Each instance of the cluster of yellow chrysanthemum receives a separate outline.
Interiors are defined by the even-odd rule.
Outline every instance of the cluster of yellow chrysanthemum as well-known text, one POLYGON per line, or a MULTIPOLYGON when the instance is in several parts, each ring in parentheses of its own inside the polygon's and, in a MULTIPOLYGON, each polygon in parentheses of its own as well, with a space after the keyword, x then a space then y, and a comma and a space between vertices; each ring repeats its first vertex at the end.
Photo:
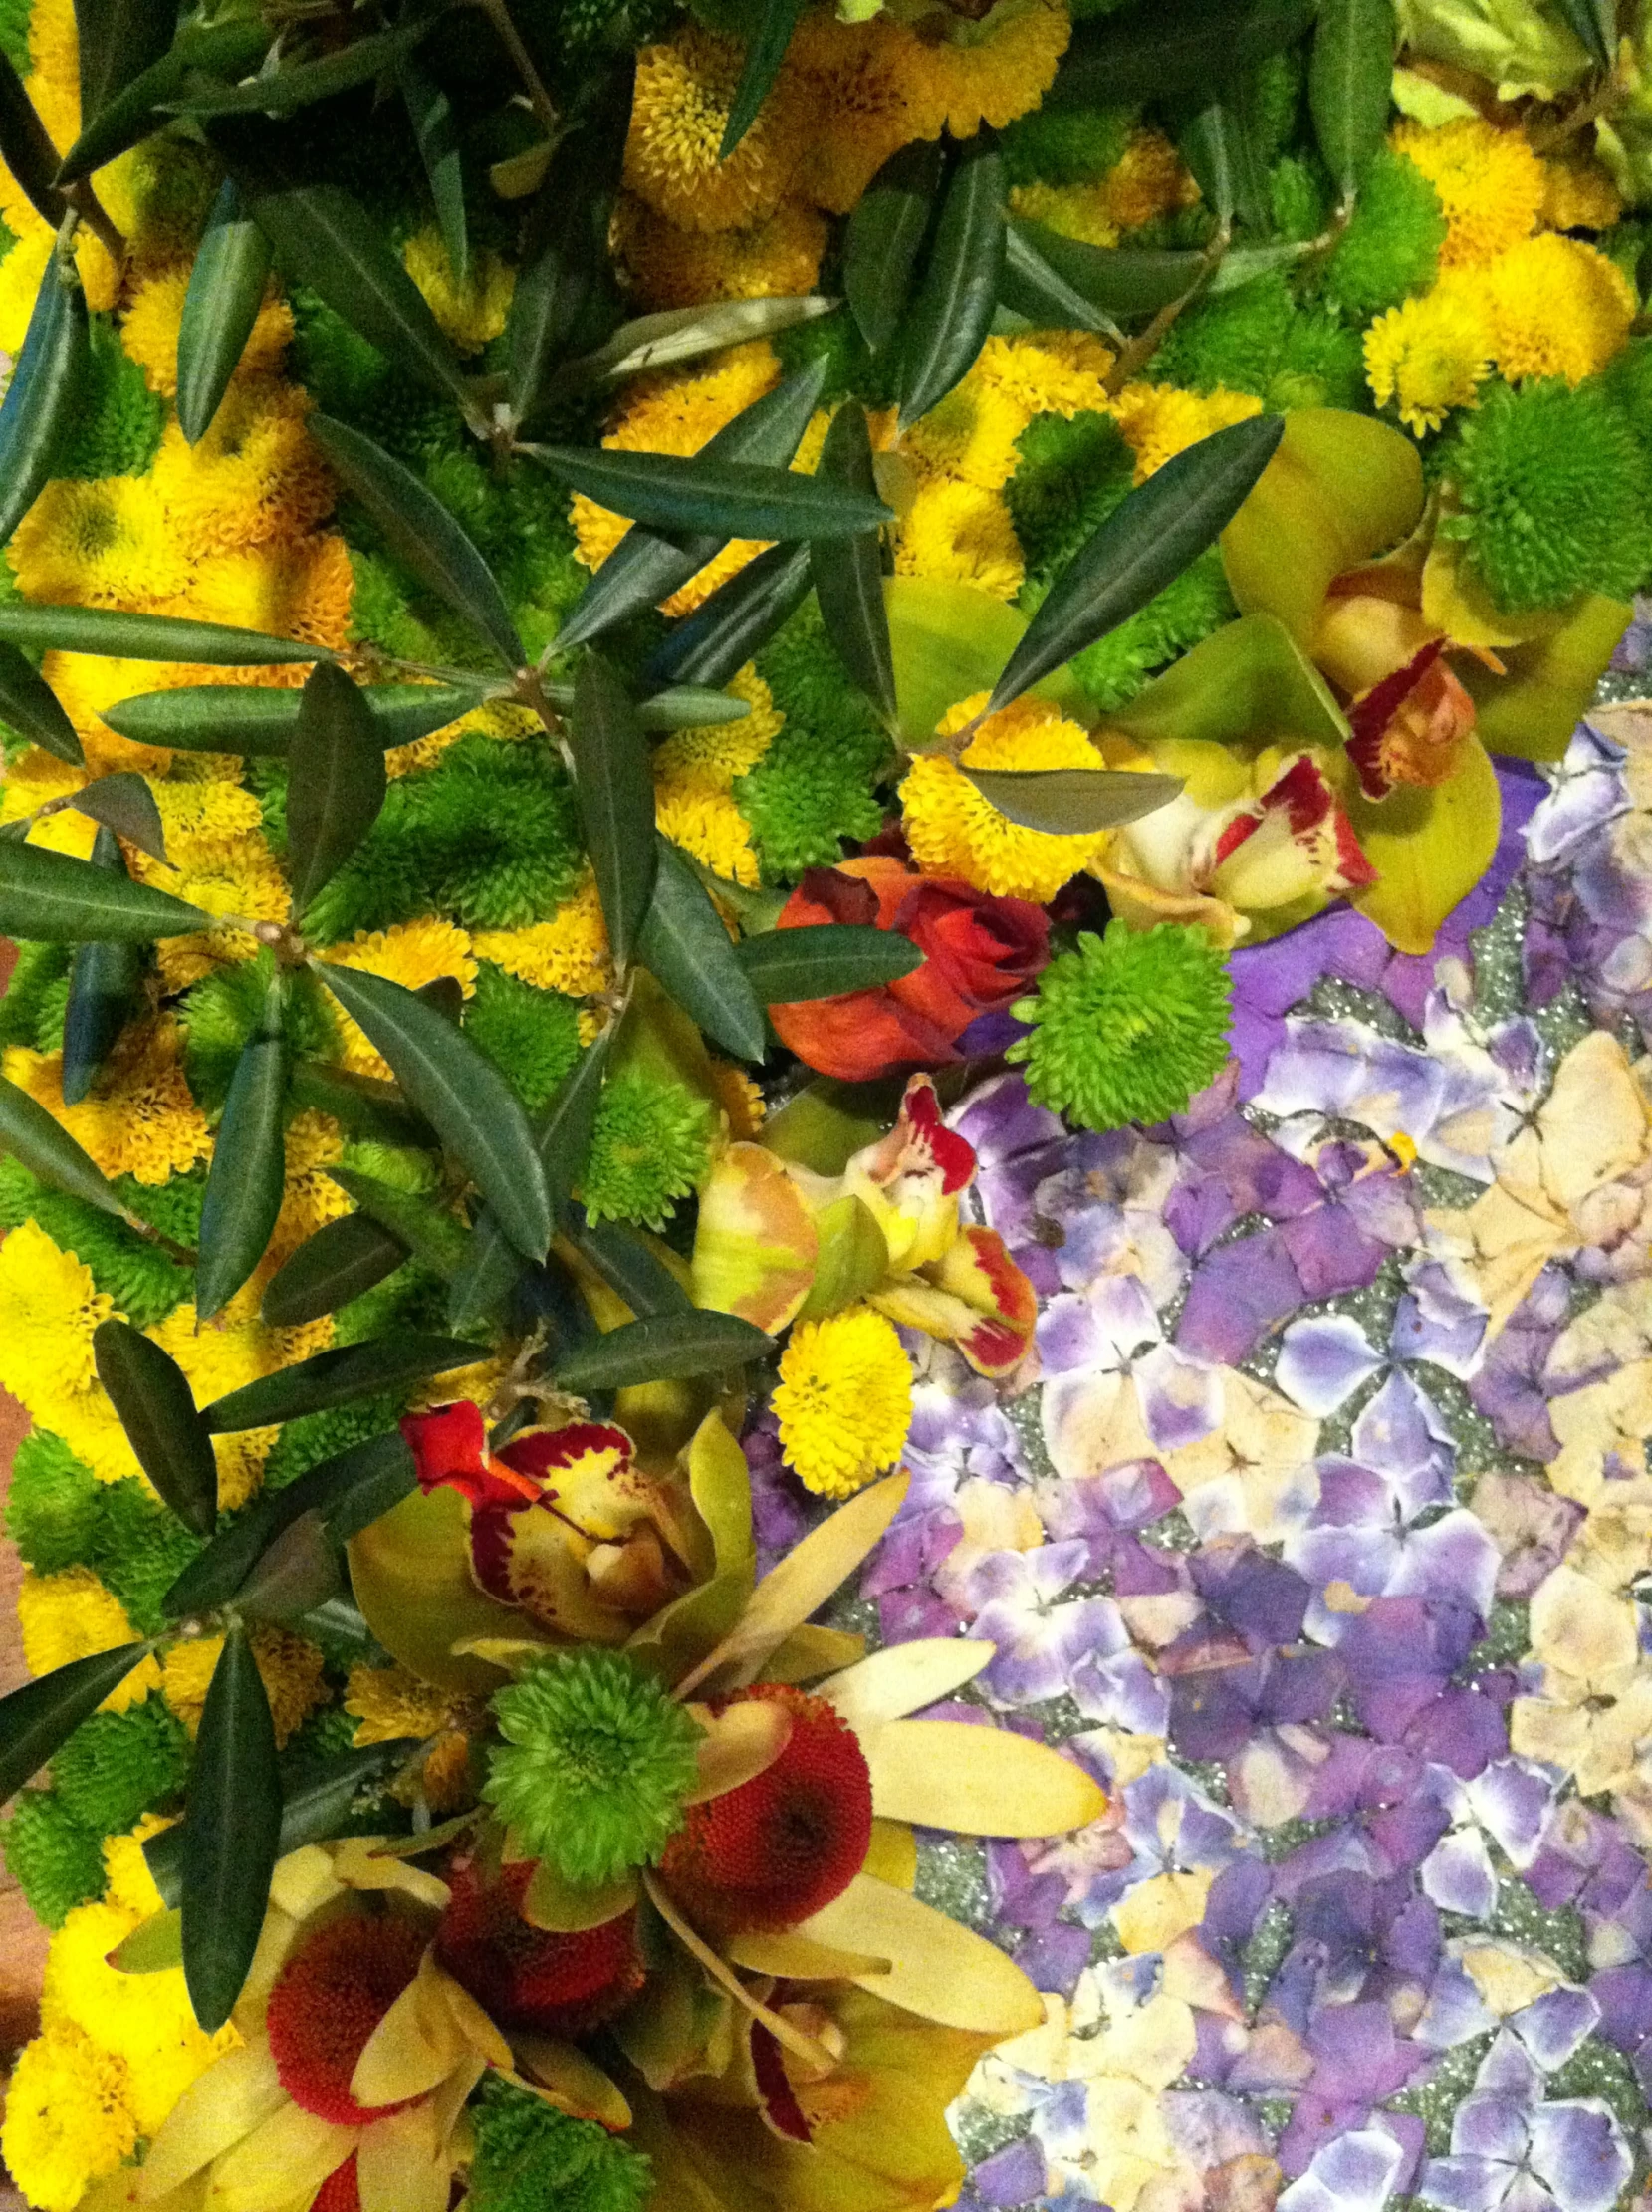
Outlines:
POLYGON ((1391 140, 1435 185, 1447 223, 1438 280, 1429 291, 1376 318, 1364 337, 1365 367, 1373 395, 1415 432, 1438 430, 1455 407, 1476 405, 1479 385, 1494 371, 1508 380, 1560 376, 1573 386, 1605 366, 1624 344, 1637 308, 1633 287, 1618 266, 1585 241, 1563 234, 1565 227, 1608 225, 1620 210, 1608 179, 1580 163, 1544 163, 1519 126, 1501 128, 1477 117, 1458 119, 1432 129, 1410 121, 1397 126, 1391 140))

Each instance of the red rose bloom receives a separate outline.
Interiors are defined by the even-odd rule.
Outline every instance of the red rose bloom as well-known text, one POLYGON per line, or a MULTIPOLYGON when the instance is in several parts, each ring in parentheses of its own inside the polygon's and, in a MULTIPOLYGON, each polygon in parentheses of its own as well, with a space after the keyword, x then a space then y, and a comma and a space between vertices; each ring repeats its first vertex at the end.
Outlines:
POLYGON ((1043 909, 1025 900, 989 895, 955 878, 923 875, 892 857, 867 855, 832 869, 810 869, 778 918, 778 928, 848 922, 874 925, 907 936, 925 956, 922 966, 891 984, 825 1000, 776 1005, 768 1009, 776 1031, 797 1057, 822 1074, 850 1082, 869 1081, 903 1070, 951 1064, 961 1058, 955 1041, 977 1016, 1020 998, 1048 962, 1049 922, 1043 909))

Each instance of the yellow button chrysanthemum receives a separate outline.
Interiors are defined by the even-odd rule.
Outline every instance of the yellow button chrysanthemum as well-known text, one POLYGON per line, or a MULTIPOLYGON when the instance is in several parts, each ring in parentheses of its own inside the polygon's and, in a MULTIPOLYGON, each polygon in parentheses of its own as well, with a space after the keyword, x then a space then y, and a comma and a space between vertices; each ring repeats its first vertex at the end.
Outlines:
MULTIPOLYGON (((252 1637, 253 1653, 269 1700, 278 1745, 284 1745, 313 1710, 328 1697, 323 1656, 318 1647, 297 1635, 270 1625, 257 1628, 252 1637)), ((223 1636, 207 1636, 179 1642, 169 1652, 163 1665, 162 1686, 168 1704, 193 1735, 199 1727, 212 1674, 223 1645, 223 1636)))
POLYGON ((809 1490, 840 1499, 852 1495, 896 1462, 904 1446, 912 1414, 911 1368, 893 1324, 867 1306, 855 1306, 820 1321, 796 1325, 780 1360, 780 1379, 772 1399, 786 1460, 809 1490))
POLYGON ((1478 117, 1467 117, 1432 129, 1413 122, 1402 122, 1390 135, 1391 146, 1408 157, 1435 186, 1449 230, 1440 255, 1441 268, 1484 265, 1532 233, 1542 209, 1546 183, 1543 165, 1520 128, 1500 129, 1478 117))
POLYGON ((475 354, 504 331, 515 286, 517 273, 490 248, 473 248, 467 273, 462 281, 455 275, 438 227, 430 223, 408 240, 402 251, 403 266, 427 302, 440 328, 462 354, 475 354))
POLYGON ((135 2146, 138 2131, 129 2103, 129 2070, 67 2021, 31 2042, 19 2059, 9 2084, 0 2151, 12 2176, 38 2212, 74 2212, 91 2181, 118 2168, 135 2146))
POLYGON ((1623 347, 1638 306, 1633 286, 1614 262, 1582 241, 1546 232, 1517 246, 1485 272, 1493 355, 1498 369, 1508 380, 1559 376, 1574 386, 1604 367, 1623 347))
POLYGON ((895 573, 971 584, 1003 600, 1015 598, 1025 574, 1021 547, 1006 505, 999 494, 944 474, 921 481, 900 523, 895 552, 895 573))
POLYGON ((1416 433, 1440 429, 1452 408, 1476 404, 1478 386, 1492 371, 1492 335, 1482 279, 1461 272, 1440 282, 1428 295, 1408 301, 1378 317, 1367 330, 1363 344, 1367 380, 1379 406, 1393 404, 1402 422, 1416 433))
MULTIPOLYGON (((16 1604, 24 1656, 33 1675, 42 1676, 78 1659, 111 1650, 137 1639, 135 1630, 120 1602, 88 1567, 73 1567, 47 1577, 25 1571, 16 1604)), ((146 1657, 105 1700, 100 1710, 118 1713, 145 1698, 161 1679, 155 1659, 146 1657)))
MULTIPOLYGON (((914 858, 927 872, 959 876, 980 890, 1045 903, 1102 852, 1107 833, 1061 837, 1020 827, 999 812, 950 759, 937 753, 914 760, 900 789, 903 824, 914 858)), ((1102 769, 1101 759, 1085 732, 1050 702, 1030 697, 1017 701, 985 721, 960 758, 968 767, 1031 771, 1059 768, 1102 769)), ((960 732, 987 704, 986 692, 955 704, 938 726, 941 736, 960 732)))
POLYGON ((515 929, 478 931, 472 940, 475 953, 532 986, 578 998, 605 990, 612 978, 607 935, 593 876, 589 871, 576 891, 546 920, 515 929))
POLYGON ((772 216, 749 228, 717 232, 688 232, 659 216, 635 195, 625 194, 616 209, 612 244, 632 277, 641 302, 654 309, 686 307, 706 301, 810 294, 815 290, 828 234, 826 223, 813 208, 796 199, 784 200, 772 216))
POLYGON ((641 49, 637 61, 632 113, 624 166, 625 183, 654 210, 687 231, 717 231, 749 226, 775 213, 807 143, 807 123, 795 76, 783 69, 755 122, 727 161, 719 151, 746 56, 742 43, 691 25, 669 40, 641 49))

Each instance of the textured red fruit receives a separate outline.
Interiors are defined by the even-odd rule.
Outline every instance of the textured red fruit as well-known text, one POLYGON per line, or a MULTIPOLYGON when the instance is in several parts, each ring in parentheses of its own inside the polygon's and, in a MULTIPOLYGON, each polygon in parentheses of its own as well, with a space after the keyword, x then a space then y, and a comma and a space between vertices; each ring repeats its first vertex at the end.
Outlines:
POLYGON ((362 2212, 358 2186, 356 2157, 354 2153, 330 2175, 312 2202, 310 2212, 362 2212))
POLYGON ((793 1733, 782 1755, 762 1774, 721 1796, 691 1807, 661 1860, 661 1872, 692 1918, 720 1931, 772 1930, 795 1925, 838 1896, 862 1867, 870 1842, 872 1811, 870 1778, 864 1757, 851 1729, 827 1702, 787 1686, 765 1684, 740 1695, 784 1704, 793 1717, 793 1733))
POLYGON ((534 1929, 521 1915, 521 1905, 533 1873, 532 1862, 504 1865, 496 1881, 484 1883, 471 1859, 459 1859, 447 1871, 452 1893, 438 1930, 436 1946, 440 1962, 502 2026, 560 2035, 579 2034, 613 2016, 642 1985, 644 1974, 636 1947, 636 1914, 630 1910, 595 1928, 569 1934, 534 1929))
POLYGON ((353 1916, 330 1922, 306 1942, 281 1972, 269 1999, 267 2026, 280 2081, 297 2104, 328 2121, 347 2125, 402 2108, 402 2104, 362 2108, 350 2093, 350 2083, 360 2054, 384 2015, 415 1977, 425 1942, 418 1928, 400 1918, 353 1916))

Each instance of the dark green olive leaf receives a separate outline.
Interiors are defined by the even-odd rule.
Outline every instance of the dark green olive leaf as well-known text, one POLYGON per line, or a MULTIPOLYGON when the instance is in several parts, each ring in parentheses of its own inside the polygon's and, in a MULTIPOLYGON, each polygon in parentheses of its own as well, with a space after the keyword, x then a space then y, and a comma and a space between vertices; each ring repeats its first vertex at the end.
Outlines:
POLYGON ((235 666, 312 662, 338 659, 329 648, 259 632, 185 618, 97 608, 43 604, 14 600, 0 605, 0 636, 25 647, 117 657, 235 666))
POLYGON ((1011 220, 1007 229, 1005 263, 1000 292, 1001 304, 1022 316, 1036 328, 1066 327, 1087 330, 1119 343, 1121 335, 1114 320, 1062 277, 1031 241, 1033 226, 1011 220))
POLYGON ((313 1507, 288 1526, 264 1553, 236 1595, 236 1609, 257 1620, 288 1621, 339 1596, 343 1588, 338 1556, 321 1513, 313 1507))
POLYGON ((55 251, 47 260, 26 336, 0 409, 0 544, 9 538, 51 476, 74 424, 89 358, 89 326, 85 296, 72 258, 55 251))
POLYGON ((754 35, 749 44, 719 149, 719 159, 728 160, 750 129, 779 75, 796 26, 802 0, 763 0, 754 35))
POLYGON ((289 1256, 265 1288, 260 1317, 270 1327, 295 1327, 334 1313, 393 1273, 407 1257, 407 1249, 390 1231, 364 1213, 354 1213, 327 1222, 289 1256))
POLYGON ((178 332, 176 415, 189 444, 197 444, 214 419, 260 311, 272 261, 268 238, 243 208, 235 182, 226 179, 214 203, 191 270, 178 332))
POLYGON ((918 256, 934 211, 945 164, 940 141, 916 141, 900 149, 882 166, 850 215, 845 236, 843 281, 850 312, 870 351, 877 353, 889 342, 909 303, 918 256))
POLYGON ((85 765, 82 744, 65 710, 35 666, 15 646, 0 640, 0 719, 31 743, 76 766, 85 765))
POLYGON ((984 129, 960 148, 948 179, 925 269, 901 328, 897 376, 900 426, 903 430, 941 400, 972 367, 987 336, 998 305, 1005 255, 1005 176, 995 136, 984 129))
POLYGON ((878 527, 895 518, 880 499, 782 468, 688 456, 590 447, 524 446, 556 480, 618 513, 665 532, 772 540, 841 536, 878 527))
POLYGON ((281 1207, 285 1178, 283 1121, 289 1057, 281 1030, 281 1001, 286 979, 278 978, 268 997, 260 1030, 242 1049, 231 1082, 214 1146, 201 1215, 195 1301, 198 1319, 203 1322, 218 1314, 251 1275, 267 1249, 281 1207))
POLYGON ((775 545, 742 568, 673 628, 649 660, 645 673, 647 680, 661 682, 687 681, 699 685, 727 682, 781 628, 812 588, 811 547, 806 543, 775 545))
POLYGON ((417 1487, 416 1469, 409 1447, 396 1428, 324 1459, 282 1490, 264 1492, 222 1529, 182 1572, 160 1599, 161 1616, 174 1620, 209 1611, 232 1600, 257 1561, 282 1532, 307 1511, 319 1511, 335 1541, 343 1542, 392 1507, 417 1487))
POLYGON ((321 1352, 239 1388, 204 1408, 205 1418, 215 1433, 271 1425, 474 1362, 485 1353, 485 1348, 458 1340, 402 1333, 393 1339, 375 1340, 321 1352))
POLYGON ((256 68, 265 56, 271 35, 261 18, 207 27, 191 25, 181 29, 169 50, 136 77, 87 123, 58 168, 57 180, 63 187, 82 179, 164 126, 169 119, 160 104, 173 98, 194 72, 231 82, 256 68))
POLYGON ((743 940, 736 952, 760 1000, 768 1006, 838 996, 891 983, 919 968, 925 956, 901 933, 861 923, 828 923, 774 930, 743 940))
POLYGON ((417 57, 409 52, 402 55, 397 70, 397 81, 419 150, 448 261, 457 280, 463 284, 469 273, 469 239, 459 138, 451 102, 417 57))
MULTIPOLYGON (((849 539, 816 541, 811 548, 812 576, 825 630, 854 682, 890 724, 896 713, 891 645, 883 591, 880 540, 876 531, 849 539)), ((837 410, 828 428, 819 466, 820 475, 875 497, 876 487, 865 409, 852 398, 837 410)))
MULTIPOLYGON (((1393 0, 1320 0, 1313 36, 1308 77, 1309 107, 1320 151, 1345 200, 1351 195, 1358 173, 1383 141, 1387 127, 1395 48, 1398 42, 1393 0)), ((1580 1, 1592 18, 1591 0, 1580 1)))
POLYGON ((151 1651, 150 1643, 137 1641, 73 1661, 0 1699, 0 1788, 8 1799, 24 1784, 151 1651))
POLYGON ((1150 315, 1185 295, 1203 274, 1208 264, 1203 252, 1096 247, 1067 238, 1035 221, 1013 217, 1009 228, 1066 285, 1104 317, 1150 315))
POLYGON ((249 209, 269 239, 287 278, 308 285, 353 329, 405 372, 458 403, 468 422, 485 427, 459 359, 381 228, 354 195, 338 184, 297 181, 273 165, 231 165, 249 209))
POLYGON ((198 2025, 212 2034, 226 2022, 246 1980, 263 1925, 271 1877, 280 1847, 282 1789, 271 1708, 246 1629, 237 1621, 227 1632, 208 1690, 191 1767, 181 1848, 182 1955, 186 1985, 198 2025))
POLYGON ((73 795, 73 807, 163 862, 167 860, 163 828, 157 804, 145 778, 133 772, 123 770, 94 780, 73 795))
MULTIPOLYGON (((351 1820, 357 1797, 390 1776, 422 1748, 417 1739, 396 1739, 340 1754, 314 1773, 313 1778, 291 1792, 282 1809, 277 1855, 285 1855, 311 1843, 330 1841, 343 1833, 351 1820)), ((164 1904, 174 1907, 181 1891, 182 1824, 176 1824, 147 1839, 143 1845, 144 1857, 164 1904)))
POLYGON ((1024 771, 985 770, 962 766, 961 771, 1003 816, 1022 827, 1054 835, 1086 835, 1142 818, 1174 800, 1184 788, 1182 780, 1173 776, 1105 770, 1063 769, 1024 771))
POLYGON ((582 1393, 651 1381, 715 1373, 762 1358, 774 1350, 773 1340, 748 1322, 721 1313, 691 1309, 685 1312, 665 1313, 624 1324, 567 1352, 557 1363, 557 1379, 564 1388, 582 1393))
POLYGON ((648 906, 655 875, 654 792, 647 749, 625 688, 610 666, 595 653, 588 655, 578 674, 569 728, 577 797, 615 967, 622 974, 629 965, 648 906))
POLYGON ((190 1386, 180 1367, 162 1348, 118 1316, 102 1321, 92 1336, 96 1370, 139 1463, 162 1500, 194 1536, 211 1538, 217 1519, 218 1473, 211 1435, 196 1408, 190 1386))
POLYGON ((127 1219, 127 1211, 91 1157, 62 1124, 28 1093, 6 1079, 0 1077, 0 1152, 8 1152, 40 1180, 104 1212, 127 1219))
POLYGON ((181 1913, 173 1907, 142 1922, 114 1949, 109 1958, 109 1964, 121 1974, 146 1974, 174 1969, 181 1964, 181 1913))
MULTIPOLYGON (((669 597, 710 561, 727 541, 721 536, 696 536, 678 543, 638 527, 627 533, 590 584, 558 634, 559 650, 590 639, 614 623, 669 597)), ((699 457, 703 460, 739 460, 783 467, 793 458, 826 384, 829 365, 823 356, 757 401, 708 440, 699 457)))
POLYGON ((406 1102, 394 1084, 337 1068, 304 1056, 294 1062, 288 1090, 293 1106, 327 1112, 354 1135, 392 1144, 424 1144, 433 1141, 433 1133, 406 1102))
POLYGON ((536 194, 506 328, 510 415, 520 429, 533 431, 550 405, 569 349, 605 333, 618 315, 603 312, 614 296, 606 241, 619 186, 631 95, 631 73, 628 67, 586 82, 594 91, 583 115, 569 119, 572 126, 556 150, 550 188, 536 194))
POLYGON ((464 989, 458 979, 451 976, 439 976, 416 988, 415 995, 438 1011, 448 1021, 456 1026, 462 1023, 464 1004, 464 989))
POLYGON ((0 934, 44 942, 138 942, 210 929, 212 918, 198 908, 157 889, 117 876, 84 861, 25 843, 8 841, 0 845, 0 934))
POLYGON ((722 690, 710 689, 701 684, 672 686, 634 703, 638 726, 646 732, 667 732, 680 729, 722 725, 748 718, 751 711, 749 702, 722 690))
POLYGON ((166 55, 172 43, 177 21, 176 0, 75 0, 82 118, 99 116, 132 83, 166 55))
POLYGON ((275 70, 229 86, 202 86, 161 104, 170 114, 196 120, 250 114, 280 115, 333 97, 393 70, 426 33, 436 18, 432 12, 418 14, 389 31, 365 35, 318 59, 275 70))
POLYGON ((658 312, 622 324, 600 348, 570 363, 557 381, 570 388, 600 378, 614 381, 704 356, 728 346, 765 338, 831 312, 838 302, 820 295, 777 295, 750 299, 716 301, 692 307, 658 312))
MULTIPOLYGON (((568 1209, 572 1192, 583 1172, 593 1133, 600 1093, 613 1037, 611 1028, 594 1040, 563 1081, 536 1122, 535 1139, 555 1215, 560 1219, 568 1209)), ((450 1286, 447 1308, 448 1326, 464 1329, 495 1315, 506 1303, 523 1267, 491 1212, 485 1209, 476 1220, 468 1256, 450 1286)))
POLYGON ((448 510, 419 478, 357 431, 317 412, 307 418, 307 428, 352 496, 363 507, 394 554, 458 614, 492 643, 508 667, 520 667, 527 656, 500 589, 477 549, 448 510))
POLYGON ((469 1235, 461 1223, 430 1200, 400 1190, 372 1176, 345 1167, 330 1168, 330 1175, 354 1201, 363 1215, 387 1233, 442 1280, 451 1280, 468 1251, 469 1235))
POLYGON ((755 1062, 765 1057, 766 1041, 764 1014, 719 913, 693 870, 665 838, 657 837, 657 875, 637 943, 637 955, 675 1002, 690 1015, 704 1033, 739 1059, 755 1062))
MULTIPOLYGON (((128 943, 90 942, 78 946, 73 959, 64 1023, 61 1085, 65 1105, 76 1105, 86 1098, 95 1079, 128 1019, 141 1003, 142 948, 128 943)), ((91 864, 123 878, 127 872, 118 841, 112 830, 101 826, 96 835, 91 864)))
POLYGON ((1236 217, 1249 232, 1265 234, 1273 226, 1266 174, 1259 159, 1252 129, 1247 125, 1247 89, 1242 83, 1232 101, 1210 101, 1186 122, 1177 136, 1177 146, 1220 224, 1223 236, 1236 217))
POLYGON ((315 971, 387 1061, 407 1102, 423 1116, 470 1175, 515 1245, 529 1258, 543 1258, 553 1229, 550 1202, 531 1130, 520 1104, 506 1079, 461 1033, 413 993, 390 980, 341 966, 322 964, 315 971))
MULTIPOLYGON (((236 753, 245 757, 280 757, 287 754, 300 713, 302 694, 291 689, 221 683, 138 694, 102 710, 102 719, 118 733, 138 742, 191 751, 236 753)), ((450 684, 385 684, 360 687, 358 693, 372 715, 384 749, 409 744, 444 727, 488 698, 491 687, 479 681, 474 687, 450 684)))
POLYGON ((70 207, 55 183, 59 154, 37 113, 10 58, 0 52, 0 157, 35 209, 54 231, 61 226, 70 207))
POLYGON ((1033 618, 992 693, 987 712, 999 710, 1148 603, 1221 534, 1271 459, 1284 429, 1283 416, 1264 414, 1219 430, 1176 455, 1123 501, 1081 547, 1033 618))
POLYGON ((356 684, 338 666, 324 663, 313 670, 305 685, 288 752, 289 770, 287 822, 295 911, 302 912, 364 841, 381 811, 388 788, 381 729, 356 684))
POLYGON ((1610 69, 1615 48, 1615 8, 1610 0, 1557 0, 1560 14, 1598 67, 1610 69))
POLYGON ((638 1234, 614 1222, 589 1223, 582 1206, 575 1202, 568 1209, 566 1232, 570 1245, 628 1306, 637 1317, 693 1310, 689 1295, 673 1273, 638 1234))
POLYGON ((1184 0, 1173 8, 1131 8, 1079 26, 1043 104, 1045 108, 1118 106, 1185 93, 1207 93, 1266 56, 1296 43, 1312 22, 1315 0, 1184 0))

